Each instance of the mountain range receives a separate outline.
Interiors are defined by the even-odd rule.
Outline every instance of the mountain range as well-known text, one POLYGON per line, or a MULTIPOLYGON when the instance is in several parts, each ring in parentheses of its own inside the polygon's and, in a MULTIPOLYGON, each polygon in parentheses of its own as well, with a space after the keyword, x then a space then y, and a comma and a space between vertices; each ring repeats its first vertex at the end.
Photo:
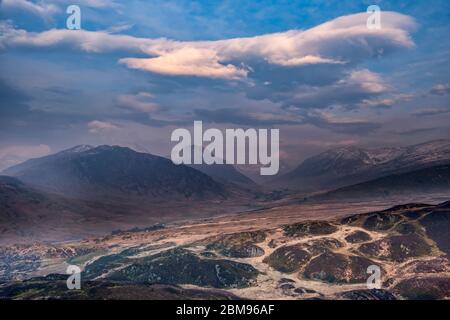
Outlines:
POLYGON ((360 201, 364 199, 385 198, 391 198, 396 196, 424 194, 436 194, 445 193, 450 195, 450 164, 448 165, 439 165, 406 172, 406 173, 393 174, 372 180, 330 191, 310 198, 317 201, 322 200, 333 200, 346 199, 344 200, 357 199, 360 201))
POLYGON ((81 145, 58 153, 40 158, 28 160, 21 164, 9 168, 4 171, 5 175, 13 176, 26 183, 46 191, 72 197, 97 200, 101 198, 125 198, 129 200, 133 198, 162 199, 170 198, 171 200, 187 198, 199 199, 222 198, 229 196, 226 186, 200 171, 184 165, 175 165, 168 159, 146 153, 141 153, 125 147, 103 145, 96 147, 81 145))
POLYGON ((288 188, 293 190, 310 191, 330 190, 363 182, 394 174, 404 173, 428 167, 450 163, 450 140, 438 140, 406 147, 365 149, 352 146, 333 149, 307 159, 292 171, 273 180, 273 184, 278 187, 288 188))
POLYGON ((221 214, 242 209, 257 204, 252 200, 254 196, 251 190, 240 186, 251 182, 231 166, 210 168, 211 176, 190 166, 173 164, 171 160, 146 153, 137 152, 128 148, 116 146, 97 146, 81 145, 47 156, 26 161, 5 170, 0 177, 0 241, 15 241, 19 238, 47 240, 61 240, 100 234, 118 229, 126 229, 162 222, 221 214))
POLYGON ((195 166, 175 165, 169 159, 117 146, 94 146, 81 145, 47 156, 26 161, 5 170, 0 177, 0 240, 21 238, 56 240, 100 234, 118 229, 139 227, 155 223, 206 217, 274 206, 302 199, 317 201, 331 200, 343 203, 351 199, 394 198, 399 195, 449 194, 450 190, 450 140, 439 140, 403 148, 385 148, 368 150, 352 147, 330 150, 306 160, 292 172, 279 178, 278 183, 293 190, 313 191, 299 194, 295 191, 290 194, 276 190, 272 192, 249 179, 234 167, 229 165, 195 166))

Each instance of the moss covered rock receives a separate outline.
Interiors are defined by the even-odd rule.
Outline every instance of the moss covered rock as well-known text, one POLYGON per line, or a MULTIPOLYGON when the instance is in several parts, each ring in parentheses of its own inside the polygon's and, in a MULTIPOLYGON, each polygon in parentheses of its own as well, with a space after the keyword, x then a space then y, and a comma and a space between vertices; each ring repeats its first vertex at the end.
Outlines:
POLYGON ((309 264, 304 269, 303 276, 309 279, 325 281, 331 283, 358 283, 365 282, 369 276, 367 273, 367 269, 370 265, 374 265, 375 263, 369 259, 363 257, 353 256, 330 252, 326 252, 311 260, 309 264))
POLYGON ((331 223, 324 221, 308 221, 310 222, 305 222, 288 225, 283 226, 283 231, 286 236, 295 237, 301 237, 315 235, 326 235, 331 234, 337 231, 339 229, 331 223))
POLYGON ((188 250, 180 249, 173 249, 152 256, 139 259, 126 267, 116 271, 109 275, 107 279, 118 281, 130 281, 138 283, 188 284, 210 287, 221 288, 231 288, 246 287, 252 285, 259 273, 253 266, 246 264, 228 260, 208 259, 203 259, 188 250))
POLYGON ((345 240, 350 243, 357 243, 370 241, 371 239, 370 235, 368 233, 361 231, 356 231, 352 233, 345 237, 345 240))
POLYGON ((381 259, 399 262, 405 261, 410 258, 428 255, 431 253, 432 247, 420 236, 416 234, 409 234, 407 235, 403 235, 387 237, 370 243, 363 244, 359 247, 359 251, 369 256, 381 259))
POLYGON ((242 258, 255 257, 264 255, 264 250, 255 244, 264 241, 266 237, 266 233, 263 231, 252 231, 248 232, 243 232, 220 236, 205 240, 207 250, 212 250, 216 251, 225 256, 229 257, 242 258))
POLYGON ((433 277, 414 278, 406 279, 401 281, 394 287, 394 291, 401 295, 403 297, 408 299, 419 300, 426 300, 441 299, 450 298, 450 277, 439 277, 435 276, 433 277))
POLYGON ((303 249, 301 245, 294 245, 288 246, 281 247, 277 249, 270 255, 264 259, 265 264, 266 263, 276 270, 281 272, 290 273, 294 272, 300 269, 311 257, 311 256, 307 251, 303 249))

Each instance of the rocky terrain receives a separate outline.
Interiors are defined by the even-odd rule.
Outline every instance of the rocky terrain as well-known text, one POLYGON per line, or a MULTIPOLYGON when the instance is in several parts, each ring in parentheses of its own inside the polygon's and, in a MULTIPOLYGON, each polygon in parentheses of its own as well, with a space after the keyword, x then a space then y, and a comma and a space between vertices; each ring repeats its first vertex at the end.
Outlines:
POLYGON ((127 299, 132 298, 155 299, 413 299, 450 299, 450 269, 449 258, 450 202, 435 205, 414 203, 395 206, 384 210, 371 210, 367 213, 348 214, 335 208, 331 218, 323 213, 333 209, 313 210, 311 216, 305 207, 283 207, 241 214, 237 216, 208 219, 188 224, 174 224, 159 228, 121 232, 104 237, 57 245, 42 244, 15 246, 0 249, 0 275, 4 284, 0 286, 0 297, 4 299, 46 299, 50 298, 73 299, 127 299), (65 269, 69 263, 83 267, 81 290, 67 290, 65 269), (381 271, 381 288, 369 290, 366 284, 368 276, 367 267, 377 265, 381 271), (279 213, 277 219, 269 218, 279 213))

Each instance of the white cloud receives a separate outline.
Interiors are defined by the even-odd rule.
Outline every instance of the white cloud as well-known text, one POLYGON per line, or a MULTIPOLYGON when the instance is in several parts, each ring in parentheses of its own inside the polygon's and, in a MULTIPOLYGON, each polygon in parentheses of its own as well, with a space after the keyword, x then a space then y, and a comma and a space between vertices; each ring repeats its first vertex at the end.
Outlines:
POLYGON ((95 120, 92 121, 88 123, 89 132, 93 133, 97 133, 107 131, 118 129, 119 127, 112 123, 103 121, 95 120))
MULTIPOLYGON (((77 4, 94 8, 97 8, 114 7, 118 5, 112 0, 77 0, 76 3, 77 4)), ((75 1, 71 0, 52 0, 54 1, 66 3, 71 3, 75 1)))
POLYGON ((361 103, 389 92, 392 89, 387 85, 379 74, 370 71, 366 69, 360 70, 352 70, 344 75, 343 78, 329 85, 315 86, 302 86, 293 92, 289 92, 277 99, 282 102, 285 108, 304 109, 324 109, 330 107, 341 107, 350 108, 361 103))
POLYGON ((203 49, 192 47, 184 47, 179 49, 171 51, 158 57, 146 59, 140 58, 129 58, 121 59, 120 62, 126 65, 130 68, 143 70, 161 74, 183 76, 194 76, 235 80, 246 77, 248 72, 245 68, 239 68, 231 64, 220 64, 218 54, 215 50, 203 49))
POLYGON ((450 94, 450 83, 448 84, 438 84, 434 86, 433 87, 430 91, 431 94, 439 95, 443 95, 450 94))
POLYGON ((159 110, 160 106, 156 103, 152 101, 153 96, 146 92, 140 92, 137 94, 121 95, 117 97, 117 101, 118 105, 124 108, 127 108, 142 112, 150 113, 159 110))
POLYGON ((324 111, 317 110, 308 113, 305 117, 307 122, 321 128, 324 128, 337 133, 355 134, 362 135, 372 132, 380 127, 380 124, 373 122, 360 119, 341 117, 343 116, 338 117, 332 113, 324 111))
POLYGON ((390 108, 399 103, 409 101, 413 99, 416 95, 414 94, 403 93, 401 94, 394 94, 394 95, 382 98, 372 99, 363 100, 360 105, 361 107, 376 108, 390 108))
POLYGON ((24 11, 38 16, 45 20, 47 20, 55 13, 59 12, 60 10, 57 5, 49 2, 45 1, 34 2, 25 0, 2 0, 0 3, 0 9, 4 11, 8 11, 17 10, 24 11))
POLYGON ((427 109, 423 109, 412 112, 412 115, 419 117, 424 117, 440 115, 446 114, 450 113, 450 108, 425 108, 427 109))
MULTIPOLYGON (((122 55, 118 62, 127 67, 151 73, 174 77, 200 77, 206 80, 194 82, 209 87, 208 79, 221 79, 227 81, 234 91, 240 92, 247 100, 260 101, 269 101, 301 115, 308 111, 333 107, 354 108, 391 105, 397 102, 394 95, 395 89, 384 80, 381 75, 360 67, 365 61, 415 46, 409 34, 417 27, 412 18, 395 12, 383 12, 383 25, 381 30, 368 29, 366 23, 367 13, 354 14, 341 17, 307 30, 296 30, 250 37, 210 41, 178 41, 161 38, 153 39, 114 34, 107 31, 59 30, 54 29, 39 33, 34 33, 15 29, 6 23, 0 26, 0 49, 36 47, 77 50, 98 54, 116 52, 122 55)), ((152 97, 140 93, 119 95, 116 99, 117 104, 122 107, 148 113, 160 113, 161 109, 152 97)), ((223 108, 219 102, 216 108, 223 108)), ((183 86, 190 82, 181 82, 183 86)))
POLYGON ((344 16, 307 30, 297 30, 251 37, 212 41, 176 41, 164 39, 151 39, 82 30, 76 32, 54 29, 40 33, 31 33, 24 30, 2 28, 5 34, 0 38, 0 48, 23 46, 44 47, 66 45, 88 52, 100 53, 121 50, 149 54, 149 58, 124 57, 120 61, 129 67, 155 73, 177 76, 194 76, 235 80, 251 76, 252 62, 264 62, 270 65, 286 67, 295 67, 316 64, 351 64, 373 57, 389 53, 400 48, 409 48, 415 46, 409 34, 415 27, 415 22, 409 17, 395 12, 383 12, 383 28, 379 30, 371 30, 366 27, 367 14, 363 13, 344 16))
POLYGON ((349 85, 360 85, 362 90, 366 91, 368 93, 382 93, 388 90, 388 86, 384 83, 380 75, 376 73, 370 71, 366 69, 360 70, 355 70, 351 72, 349 76, 345 79, 339 82, 339 84, 349 85))

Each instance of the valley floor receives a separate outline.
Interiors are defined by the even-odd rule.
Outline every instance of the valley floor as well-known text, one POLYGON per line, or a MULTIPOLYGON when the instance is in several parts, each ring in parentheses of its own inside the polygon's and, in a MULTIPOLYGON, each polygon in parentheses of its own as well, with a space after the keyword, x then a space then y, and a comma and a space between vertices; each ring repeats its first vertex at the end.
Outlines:
POLYGON ((170 223, 160 228, 119 232, 103 237, 56 244, 24 244, 0 248, 0 276, 4 282, 0 287, 0 297, 10 299, 74 298, 101 299, 125 299, 132 298, 165 299, 189 298, 196 299, 307 299, 311 298, 330 299, 450 299, 450 268, 448 258, 450 254, 450 208, 447 195, 435 195, 435 197, 347 203, 295 203, 218 217, 170 223), (65 286, 67 265, 76 265, 82 268, 83 289, 79 292, 68 290, 65 286), (368 276, 367 267, 377 265, 381 271, 381 290, 368 290, 366 283, 368 276), (130 292, 141 292, 139 297, 130 292))

